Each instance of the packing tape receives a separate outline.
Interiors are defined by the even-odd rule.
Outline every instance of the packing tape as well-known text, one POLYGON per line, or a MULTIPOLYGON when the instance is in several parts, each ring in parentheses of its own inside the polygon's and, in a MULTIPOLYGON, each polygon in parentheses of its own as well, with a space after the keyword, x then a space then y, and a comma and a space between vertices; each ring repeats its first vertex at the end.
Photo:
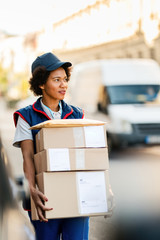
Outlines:
POLYGON ((73 130, 74 139, 75 143, 75 147, 83 147, 85 145, 83 135, 84 135, 83 132, 83 128, 81 127, 74 127, 73 130))
POLYGON ((39 141, 40 139, 40 130, 37 134, 37 137, 39 141))
POLYGON ((81 210, 80 201, 80 196, 79 183, 79 179, 78 172, 75 172, 76 176, 76 188, 77 192, 76 190, 77 196, 77 200, 78 210, 79 214, 81 214, 81 210))
POLYGON ((75 154, 76 152, 76 169, 85 169, 85 150, 83 149, 76 149, 75 154))

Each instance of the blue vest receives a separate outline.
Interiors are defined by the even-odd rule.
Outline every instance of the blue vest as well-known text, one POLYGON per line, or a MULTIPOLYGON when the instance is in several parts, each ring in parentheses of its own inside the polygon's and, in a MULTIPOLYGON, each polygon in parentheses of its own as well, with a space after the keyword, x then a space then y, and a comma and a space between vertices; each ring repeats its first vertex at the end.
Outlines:
MULTIPOLYGON (((14 114, 14 118, 15 126, 16 126, 18 118, 18 116, 20 116, 31 126, 38 124, 47 120, 51 120, 51 119, 44 111, 41 105, 40 101, 41 97, 32 105, 30 105, 15 112, 14 114)), ((67 104, 62 100, 61 102, 62 106, 62 114, 61 118, 64 119, 79 119, 83 118, 84 114, 82 110, 80 108, 72 106, 67 104)), ((35 147, 35 136, 39 130, 32 130, 32 132, 34 143, 34 149, 35 147)))
MULTIPOLYGON (((15 112, 14 114, 14 118, 15 126, 17 125, 17 121, 19 116, 20 116, 31 126, 38 124, 47 120, 51 120, 51 119, 44 111, 41 105, 40 98, 41 100, 41 97, 37 99, 37 101, 32 105, 30 105, 15 112)), ((80 119, 84 117, 84 113, 83 113, 82 109, 66 104, 63 100, 61 101, 62 107, 62 114, 61 118, 64 119, 80 119)), ((30 210, 30 199, 24 199, 23 204, 24 209, 29 210, 30 210)), ((34 151, 36 154, 35 137, 35 136, 39 130, 32 130, 33 139, 34 145, 34 151)))

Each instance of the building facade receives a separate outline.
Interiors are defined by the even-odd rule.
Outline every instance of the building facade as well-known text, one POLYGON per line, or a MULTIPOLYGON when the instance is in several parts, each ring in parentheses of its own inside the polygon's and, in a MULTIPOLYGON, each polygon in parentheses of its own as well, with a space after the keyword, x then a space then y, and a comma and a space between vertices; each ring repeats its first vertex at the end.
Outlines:
POLYGON ((47 27, 41 31, 29 34, 23 37, 7 37, 0 40, 0 64, 10 68, 12 71, 19 72, 26 71, 30 72, 30 65, 34 58, 38 55, 48 51, 51 51, 57 54, 62 59, 68 59, 75 64, 81 62, 95 59, 114 58, 150 58, 154 59, 160 63, 160 0, 96 0, 91 4, 64 18, 57 22, 53 23, 50 29, 47 27))

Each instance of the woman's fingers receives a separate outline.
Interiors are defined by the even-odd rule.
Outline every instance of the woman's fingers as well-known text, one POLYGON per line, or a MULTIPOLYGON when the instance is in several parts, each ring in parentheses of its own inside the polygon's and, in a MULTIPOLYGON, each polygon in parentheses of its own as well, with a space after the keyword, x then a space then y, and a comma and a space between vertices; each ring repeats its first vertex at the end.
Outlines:
POLYGON ((48 208, 46 207, 42 204, 39 205, 41 206, 37 206, 37 210, 38 216, 40 221, 48 222, 48 218, 47 220, 44 216, 44 212, 47 211, 53 210, 53 208, 48 208))
POLYGON ((44 203, 48 201, 47 197, 41 192, 38 190, 37 190, 35 191, 34 192, 32 196, 37 210, 37 213, 40 221, 48 222, 48 221, 44 216, 45 211, 50 211, 54 209, 50 207, 46 207, 44 203))
POLYGON ((44 211, 49 211, 54 209, 50 207, 46 207, 40 200, 37 204, 37 206, 43 210, 44 211))
POLYGON ((40 221, 43 222, 41 221, 45 222, 49 222, 47 221, 49 220, 44 217, 44 213, 41 208, 37 207, 37 213, 40 221))
POLYGON ((44 217, 45 213, 45 211, 50 211, 54 209, 50 207, 46 207, 44 204, 44 202, 47 202, 48 200, 47 198, 42 192, 38 191, 39 202, 38 200, 37 205, 37 211, 39 218, 39 220, 45 222, 49 222, 47 221, 49 220, 44 217))
POLYGON ((42 192, 38 191, 38 195, 41 199, 42 201, 47 202, 48 200, 48 199, 42 192))

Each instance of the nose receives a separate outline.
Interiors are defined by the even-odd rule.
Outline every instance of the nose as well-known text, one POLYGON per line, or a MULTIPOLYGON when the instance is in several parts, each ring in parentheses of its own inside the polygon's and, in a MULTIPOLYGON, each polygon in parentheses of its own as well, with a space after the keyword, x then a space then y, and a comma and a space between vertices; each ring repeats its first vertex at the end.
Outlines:
POLYGON ((63 87, 67 87, 68 86, 68 82, 65 80, 61 80, 60 82, 60 86, 63 87))

